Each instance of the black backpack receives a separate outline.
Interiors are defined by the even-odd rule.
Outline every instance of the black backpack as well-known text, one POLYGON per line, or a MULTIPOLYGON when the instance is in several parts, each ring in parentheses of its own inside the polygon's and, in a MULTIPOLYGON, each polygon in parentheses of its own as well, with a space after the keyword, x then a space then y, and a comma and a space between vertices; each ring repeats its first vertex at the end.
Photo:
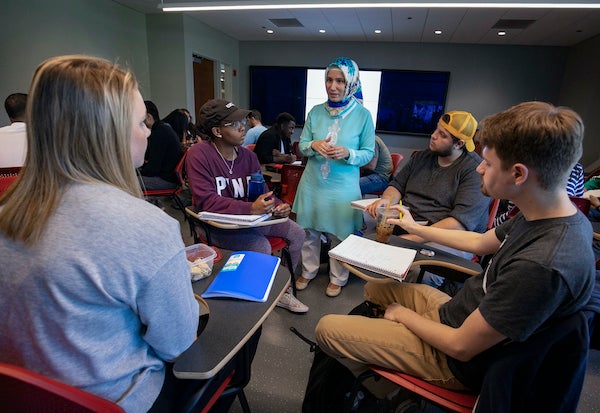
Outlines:
MULTIPOLYGON (((386 411, 385 401, 376 399, 370 392, 357 382, 353 374, 342 364, 322 351, 317 344, 305 337, 292 327, 293 332, 310 345, 310 351, 315 353, 309 376, 302 407, 302 413, 340 413, 347 412, 382 413, 386 411), (357 390, 353 386, 358 386, 357 390)), ((372 303, 366 301, 353 309, 349 314, 360 315, 371 317, 379 316, 381 309, 372 303)))

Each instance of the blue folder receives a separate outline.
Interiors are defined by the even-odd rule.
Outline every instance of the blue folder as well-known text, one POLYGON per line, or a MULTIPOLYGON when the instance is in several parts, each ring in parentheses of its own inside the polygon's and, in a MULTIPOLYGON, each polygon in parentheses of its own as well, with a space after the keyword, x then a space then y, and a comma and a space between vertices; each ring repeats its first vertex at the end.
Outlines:
POLYGON ((220 297, 229 298, 234 298, 259 302, 266 302, 272 286, 280 261, 279 257, 274 256, 252 251, 239 251, 232 254, 207 289, 202 295, 203 298, 216 298, 220 297))

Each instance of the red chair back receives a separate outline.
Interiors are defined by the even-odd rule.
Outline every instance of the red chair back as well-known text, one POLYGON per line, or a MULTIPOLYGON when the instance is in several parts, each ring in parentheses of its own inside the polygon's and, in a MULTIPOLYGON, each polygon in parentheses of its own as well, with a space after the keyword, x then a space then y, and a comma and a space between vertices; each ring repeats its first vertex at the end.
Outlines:
POLYGON ((21 169, 20 167, 9 167, 7 168, 0 168, 0 194, 1 194, 12 185, 17 178, 19 173, 21 169))
POLYGON ((393 163, 392 172, 391 176, 393 177, 398 171, 399 166, 404 157, 402 154, 398 153, 391 153, 392 163, 393 163))
POLYGON ((301 165, 283 164, 281 171, 281 195, 280 199, 292 206, 294 201, 298 185, 305 168, 305 166, 301 165))
POLYGON ((181 158, 178 162, 175 168, 175 172, 178 179, 177 186, 173 188, 169 189, 145 190, 143 192, 144 197, 163 196, 167 196, 171 198, 176 204, 178 209, 182 211, 185 220, 187 220, 187 215, 185 211, 185 206, 179 195, 182 191, 182 187, 187 184, 185 174, 185 163, 187 155, 187 148, 183 154, 181 158))
POLYGON ((180 160, 177 164, 175 170, 175 172, 178 178, 179 182, 182 187, 187 185, 187 179, 185 165, 188 149, 190 148, 186 148, 180 160))
POLYGON ((494 227, 494 220, 498 211, 499 206, 500 202, 500 199, 492 199, 492 200, 489 206, 489 210, 488 221, 486 226, 486 230, 488 230, 494 227))
POLYGON ((103 413, 124 413, 123 409, 117 404, 77 388, 43 376, 18 366, 0 363, 0 405, 3 411, 15 413, 38 412, 103 413))
POLYGON ((571 196, 570 198, 573 203, 580 209, 583 214, 587 216, 589 214, 591 206, 590 200, 586 198, 583 198, 571 196))

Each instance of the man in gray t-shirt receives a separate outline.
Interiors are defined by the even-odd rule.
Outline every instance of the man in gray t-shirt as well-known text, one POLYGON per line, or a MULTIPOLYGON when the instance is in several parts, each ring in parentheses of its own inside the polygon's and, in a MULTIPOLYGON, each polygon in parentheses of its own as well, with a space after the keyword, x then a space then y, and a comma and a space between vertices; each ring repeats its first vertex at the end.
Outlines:
MULTIPOLYGON (((403 205, 409 207, 414 216, 436 227, 481 232, 485 231, 490 199, 480 192, 481 181, 476 169, 482 159, 475 153, 473 139, 477 126, 475 118, 468 112, 455 111, 444 114, 440 119, 436 129, 431 136, 428 149, 414 153, 406 164, 396 175, 382 195, 381 200, 368 206, 367 210, 374 218, 377 206, 390 202, 395 204, 402 200, 403 205)), ((424 282, 433 286, 440 286, 443 280, 440 276, 426 275, 424 282)), ((425 242, 422 238, 415 235, 406 234, 401 236, 417 242, 425 242)), ((451 252, 464 255, 461 251, 451 250, 451 252)))

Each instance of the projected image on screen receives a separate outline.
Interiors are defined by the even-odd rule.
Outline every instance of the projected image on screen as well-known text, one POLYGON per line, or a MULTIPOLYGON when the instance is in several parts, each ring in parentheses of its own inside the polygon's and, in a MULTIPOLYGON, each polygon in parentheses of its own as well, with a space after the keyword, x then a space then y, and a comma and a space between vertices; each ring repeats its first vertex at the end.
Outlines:
POLYGON ((430 134, 435 130, 438 119, 443 114, 444 110, 449 76, 449 72, 386 71, 382 71, 376 127, 377 131, 413 134, 430 134))
MULTIPOLYGON (((363 101, 363 106, 369 110, 375 126, 378 104, 381 71, 370 71, 360 70, 360 78, 362 87, 363 101)), ((306 116, 315 105, 323 103, 327 100, 327 94, 325 86, 325 69, 308 69, 307 73, 306 106, 305 112, 306 116)))

